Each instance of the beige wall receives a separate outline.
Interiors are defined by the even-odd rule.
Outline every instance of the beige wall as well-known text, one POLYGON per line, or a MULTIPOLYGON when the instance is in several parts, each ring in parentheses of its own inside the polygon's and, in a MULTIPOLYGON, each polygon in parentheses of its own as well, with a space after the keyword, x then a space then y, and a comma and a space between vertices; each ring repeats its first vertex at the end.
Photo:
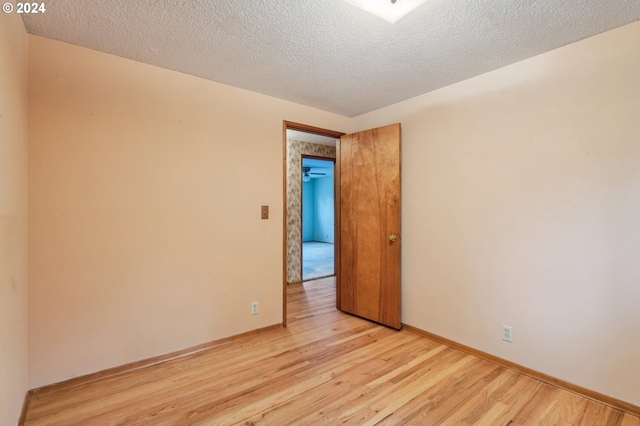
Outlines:
POLYGON ((17 422, 27 388, 28 373, 27 368, 27 146, 27 35, 20 15, 1 13, 0 18, 0 425, 11 425, 17 422))
POLYGON ((35 36, 29 36, 30 168, 30 384, 31 388, 281 322, 283 269, 283 119, 342 131, 349 122, 347 118, 186 75, 35 36), (270 205, 270 220, 260 220, 260 205, 270 205), (260 314, 250 316, 250 302, 260 301, 260 314))
POLYGON ((640 405, 640 260, 640 22, 636 23, 354 119, 360 130, 399 121, 403 126, 403 322, 580 385, 640 405), (514 343, 501 342, 501 324, 513 325, 514 343))

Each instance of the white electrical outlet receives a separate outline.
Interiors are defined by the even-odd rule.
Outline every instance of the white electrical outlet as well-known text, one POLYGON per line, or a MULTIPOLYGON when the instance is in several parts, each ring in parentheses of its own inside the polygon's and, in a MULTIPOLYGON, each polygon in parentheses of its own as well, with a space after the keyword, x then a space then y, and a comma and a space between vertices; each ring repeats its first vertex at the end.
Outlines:
POLYGON ((511 326, 505 325, 503 323, 502 328, 502 340, 509 342, 513 342, 513 331, 511 326))
POLYGON ((259 302, 255 301, 251 303, 251 314, 254 315, 258 314, 259 308, 258 303, 259 302))

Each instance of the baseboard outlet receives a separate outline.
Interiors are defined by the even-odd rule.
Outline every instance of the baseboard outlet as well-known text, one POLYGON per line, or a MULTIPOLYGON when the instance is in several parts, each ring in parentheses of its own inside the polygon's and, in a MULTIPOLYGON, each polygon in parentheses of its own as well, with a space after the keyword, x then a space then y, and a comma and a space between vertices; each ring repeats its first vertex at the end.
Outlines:
POLYGON ((140 369, 172 361, 181 358, 194 355, 209 349, 232 342, 236 340, 254 336, 277 329, 282 328, 284 324, 280 323, 232 336, 201 344, 181 350, 165 354, 107 369, 36 388, 28 391, 25 400, 23 407, 23 416, 26 416, 30 398, 36 394, 42 395, 68 389, 73 387, 80 386, 103 379, 116 376, 140 369))
POLYGON ((618 409, 635 416, 640 416, 640 406, 629 403, 609 396, 562 380, 538 371, 529 368, 485 352, 462 344, 407 324, 403 324, 403 328, 408 331, 421 336, 426 337, 437 342, 485 360, 528 376, 554 386, 618 409))

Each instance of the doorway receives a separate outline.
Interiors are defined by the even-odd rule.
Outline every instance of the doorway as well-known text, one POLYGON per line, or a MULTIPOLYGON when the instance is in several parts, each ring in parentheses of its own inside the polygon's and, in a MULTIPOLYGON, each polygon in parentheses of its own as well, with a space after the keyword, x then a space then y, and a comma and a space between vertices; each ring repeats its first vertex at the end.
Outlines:
POLYGON ((401 329, 400 206, 400 165, 401 125, 398 123, 346 135, 317 128, 284 121, 283 126, 284 154, 284 205, 283 320, 283 325, 287 327, 287 288, 289 284, 302 283, 302 204, 302 154, 317 157, 329 156, 336 158, 334 191, 335 197, 335 273, 337 308, 344 312, 371 320, 395 329, 401 329), (323 148, 330 155, 323 155, 316 151, 321 145, 307 144, 314 152, 304 153, 299 149, 301 142, 289 138, 289 131, 335 139, 336 146, 323 148))
POLYGON ((318 158, 302 155, 302 281, 306 281, 335 275, 335 210, 334 171, 335 159, 318 158))
MULTIPOLYGON (((283 325, 287 326, 287 289, 290 284, 301 284, 303 279, 302 246, 302 192, 303 178, 302 164, 303 156, 310 158, 319 158, 333 161, 336 157, 336 146, 339 139, 344 133, 323 129, 297 123, 283 121, 283 150, 284 154, 283 163, 284 174, 283 257, 283 325)), ((333 258, 337 258, 339 253, 335 253, 333 258)))

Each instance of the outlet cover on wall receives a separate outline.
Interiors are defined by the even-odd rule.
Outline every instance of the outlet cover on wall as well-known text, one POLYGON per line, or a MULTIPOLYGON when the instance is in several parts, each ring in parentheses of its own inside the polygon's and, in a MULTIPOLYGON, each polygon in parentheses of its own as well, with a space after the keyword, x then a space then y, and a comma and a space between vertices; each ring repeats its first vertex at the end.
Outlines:
POLYGON ((502 340, 509 342, 513 342, 513 331, 511 326, 505 325, 503 323, 502 328, 502 340))
POLYGON ((255 301, 251 303, 251 314, 254 315, 258 314, 259 308, 258 303, 259 302, 255 301))

